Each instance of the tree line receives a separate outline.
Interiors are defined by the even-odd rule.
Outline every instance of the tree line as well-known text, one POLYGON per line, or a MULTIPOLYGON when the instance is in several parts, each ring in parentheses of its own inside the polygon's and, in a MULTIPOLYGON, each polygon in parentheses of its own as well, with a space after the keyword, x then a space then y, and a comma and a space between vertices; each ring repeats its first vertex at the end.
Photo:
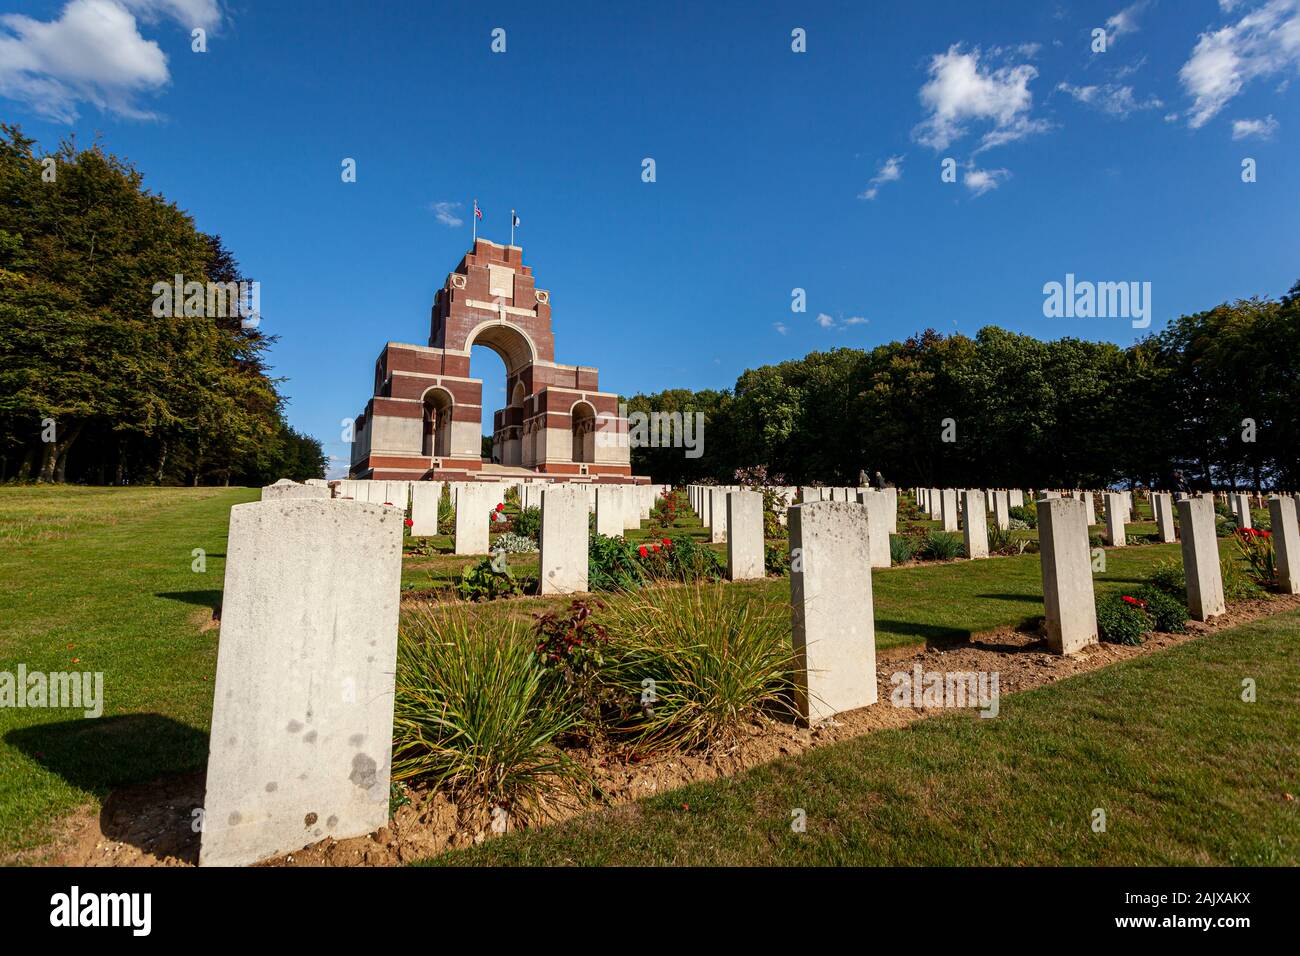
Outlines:
POLYGON ((0 480, 138 484, 264 484, 286 476, 300 480, 324 475, 325 459, 319 441, 295 431, 283 418, 283 398, 267 364, 267 351, 276 339, 259 331, 260 322, 201 308, 158 311, 156 286, 183 275, 184 280, 224 287, 249 281, 218 235, 204 234, 178 206, 145 188, 140 171, 97 145, 82 150, 68 140, 46 155, 15 126, 0 123, 0 480))
POLYGON ((1094 487, 1127 483, 1169 488, 1178 469, 1193 487, 1300 488, 1300 281, 1280 301, 1257 298, 1228 303, 1173 321, 1165 330, 1129 346, 1067 338, 1045 341, 987 326, 972 337, 930 331, 868 350, 841 348, 743 372, 731 390, 670 390, 628 399, 629 412, 702 412, 706 419, 703 454, 692 460, 678 448, 632 448, 633 471, 661 481, 731 481, 737 470, 761 465, 791 483, 856 484, 861 469, 903 486, 1094 487))

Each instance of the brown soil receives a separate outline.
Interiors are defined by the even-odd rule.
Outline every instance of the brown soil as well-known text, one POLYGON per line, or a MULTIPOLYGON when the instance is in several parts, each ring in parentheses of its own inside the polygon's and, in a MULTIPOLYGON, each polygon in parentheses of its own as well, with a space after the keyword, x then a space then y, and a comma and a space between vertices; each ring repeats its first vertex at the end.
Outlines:
MULTIPOLYGON (((742 728, 730 746, 704 754, 671 754, 635 762, 611 753, 577 753, 611 806, 691 783, 731 775, 772 760, 882 729, 899 727, 931 715, 932 710, 890 706, 891 675, 920 664, 925 671, 998 672, 1000 693, 1015 693, 1164 649, 1257 619, 1300 608, 1300 596, 1282 596, 1234 604, 1225 615, 1205 624, 1190 621, 1186 634, 1152 634, 1141 647, 1099 644, 1070 657, 1051 654, 1039 634, 1008 630, 973 637, 969 642, 925 647, 907 646, 877 652, 880 704, 837 715, 834 720, 810 729, 765 719, 742 728)), ((113 792, 98 813, 88 807, 66 817, 52 846, 18 855, 8 862, 80 866, 185 866, 197 863, 199 839, 192 825, 192 813, 203 801, 204 781, 202 773, 170 778, 113 792)), ((343 840, 329 839, 262 865, 279 866, 397 865, 482 841, 492 836, 489 814, 459 808, 445 793, 412 789, 410 803, 399 808, 388 826, 371 835, 343 840)), ((556 821, 593 808, 575 803, 552 807, 556 821)))

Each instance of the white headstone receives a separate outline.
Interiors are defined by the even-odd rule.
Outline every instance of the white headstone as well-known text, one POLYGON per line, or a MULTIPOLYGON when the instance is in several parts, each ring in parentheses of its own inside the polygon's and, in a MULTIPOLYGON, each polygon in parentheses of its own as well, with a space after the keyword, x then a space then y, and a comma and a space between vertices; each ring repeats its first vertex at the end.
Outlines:
POLYGON ((728 576, 730 580, 739 580, 761 578, 765 576, 765 551, 763 499, 761 493, 750 491, 735 491, 727 494, 726 507, 726 533, 728 561, 728 576))
POLYGON ((584 592, 588 590, 588 513, 585 491, 579 487, 558 483, 546 488, 542 495, 539 567, 540 590, 541 594, 584 592))
POLYGON ((1036 504, 1048 645, 1054 652, 1064 654, 1074 653, 1089 644, 1097 643, 1098 635, 1088 533, 1084 506, 1080 501, 1058 498, 1041 500, 1036 504))
POLYGON ((809 722, 824 719, 840 712, 874 704, 877 700, 873 606, 870 563, 861 559, 870 549, 867 507, 851 502, 818 502, 793 508, 789 511, 793 640, 795 659, 795 706, 800 717, 809 722))
POLYGON ((201 841, 200 866, 243 866, 295 850, 329 837, 340 839, 364 835, 385 826, 389 818, 391 747, 402 546, 402 514, 393 510, 353 501, 297 500, 236 505, 231 513, 201 841))
POLYGON ((1226 608, 1215 526, 1215 515, 1212 498, 1196 497, 1177 502, 1180 517, 1181 545, 1189 611, 1193 619, 1201 621, 1226 613, 1226 608))
POLYGON ((964 541, 968 559, 988 558, 989 554, 987 521, 984 496, 977 490, 967 490, 963 494, 964 528, 964 541))

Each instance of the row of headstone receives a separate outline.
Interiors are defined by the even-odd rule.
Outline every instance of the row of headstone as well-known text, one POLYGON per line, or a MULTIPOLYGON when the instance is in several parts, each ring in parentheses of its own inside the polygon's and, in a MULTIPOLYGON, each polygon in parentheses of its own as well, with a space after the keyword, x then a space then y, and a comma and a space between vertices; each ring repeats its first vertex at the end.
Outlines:
MULTIPOLYGON (((232 507, 202 828, 200 865, 249 865, 331 837, 338 840, 374 832, 388 823, 403 511, 355 498, 302 497, 279 482, 263 501, 232 507)), ((806 722, 877 702, 872 571, 887 561, 879 549, 888 538, 890 495, 864 487, 855 502, 815 501, 790 507, 792 631, 798 710, 806 722)), ((1072 653, 1098 640, 1085 508, 1079 498, 1056 496, 1037 501, 1047 639, 1056 653, 1072 653)), ((578 484, 556 483, 541 488, 541 589, 544 594, 580 592, 588 588, 587 490, 578 484)), ((1212 497, 1198 496, 1177 500, 1189 610, 1201 621, 1225 612, 1212 497)), ((725 493, 729 575, 735 579, 761 576, 763 565, 763 496, 752 490, 725 493)), ((1268 502, 1282 590, 1300 594, 1300 519, 1295 498, 1275 496, 1268 502)), ((968 489, 961 495, 969 526, 978 526, 986 498, 968 489)), ((496 497, 498 489, 482 487, 479 506, 496 497)), ((457 494, 468 511, 468 492, 457 494)))

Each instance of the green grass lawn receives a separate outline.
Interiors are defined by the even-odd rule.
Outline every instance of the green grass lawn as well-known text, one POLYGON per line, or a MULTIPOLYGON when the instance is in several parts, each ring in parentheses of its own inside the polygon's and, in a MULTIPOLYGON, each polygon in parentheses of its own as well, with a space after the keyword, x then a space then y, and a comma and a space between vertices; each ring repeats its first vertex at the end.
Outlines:
POLYGON ((1300 748, 1300 613, 1289 613, 1003 699, 997 719, 960 711, 824 747, 729 778, 677 789, 626 807, 588 815, 549 828, 514 834, 433 861, 445 865, 1291 865, 1300 864, 1300 799, 1300 748), (1257 682, 1257 702, 1241 701, 1241 680, 1249 676, 1257 682), (806 833, 791 830, 792 810, 806 813, 806 833), (1105 811, 1105 832, 1093 832, 1094 810, 1105 811))
MULTIPOLYGON (((113 788, 204 767, 218 631, 202 628, 220 601, 230 506, 258 498, 258 489, 38 488, 0 487, 0 671, 87 671, 104 673, 105 717, 89 721, 70 711, 0 708, 0 852, 42 844, 60 817, 77 806, 102 800, 113 788), (194 548, 206 550, 206 573, 191 571, 194 548)), ((878 646, 884 648, 929 640, 963 639, 972 633, 1025 624, 1041 615, 1041 577, 1037 555, 888 569, 874 574, 878 646)), ((1138 582, 1155 561, 1178 553, 1176 544, 1110 550, 1106 574, 1096 575, 1098 590, 1121 589, 1138 582)), ((403 569, 404 587, 447 586, 473 558, 407 555, 403 569)), ((503 600, 474 606, 470 614, 529 622, 538 613, 567 605, 568 597, 503 600)), ((761 601, 789 602, 788 578, 735 584, 761 601)), ((708 534, 694 515, 685 515, 672 533, 701 538, 708 534)), ((518 574, 536 573, 536 555, 509 558, 518 574)), ((628 533, 635 542, 652 535, 645 529, 628 533)))
POLYGON ((77 711, 0 708, 0 850, 41 843, 60 815, 116 787, 204 766, 217 643, 215 630, 200 632, 200 622, 220 600, 230 506, 259 497, 255 489, 123 489, 47 488, 0 488, 0 670, 13 673, 21 661, 29 671, 87 671, 104 673, 104 717, 86 721, 77 711), (193 548, 206 549, 206 573, 191 571, 193 548))

